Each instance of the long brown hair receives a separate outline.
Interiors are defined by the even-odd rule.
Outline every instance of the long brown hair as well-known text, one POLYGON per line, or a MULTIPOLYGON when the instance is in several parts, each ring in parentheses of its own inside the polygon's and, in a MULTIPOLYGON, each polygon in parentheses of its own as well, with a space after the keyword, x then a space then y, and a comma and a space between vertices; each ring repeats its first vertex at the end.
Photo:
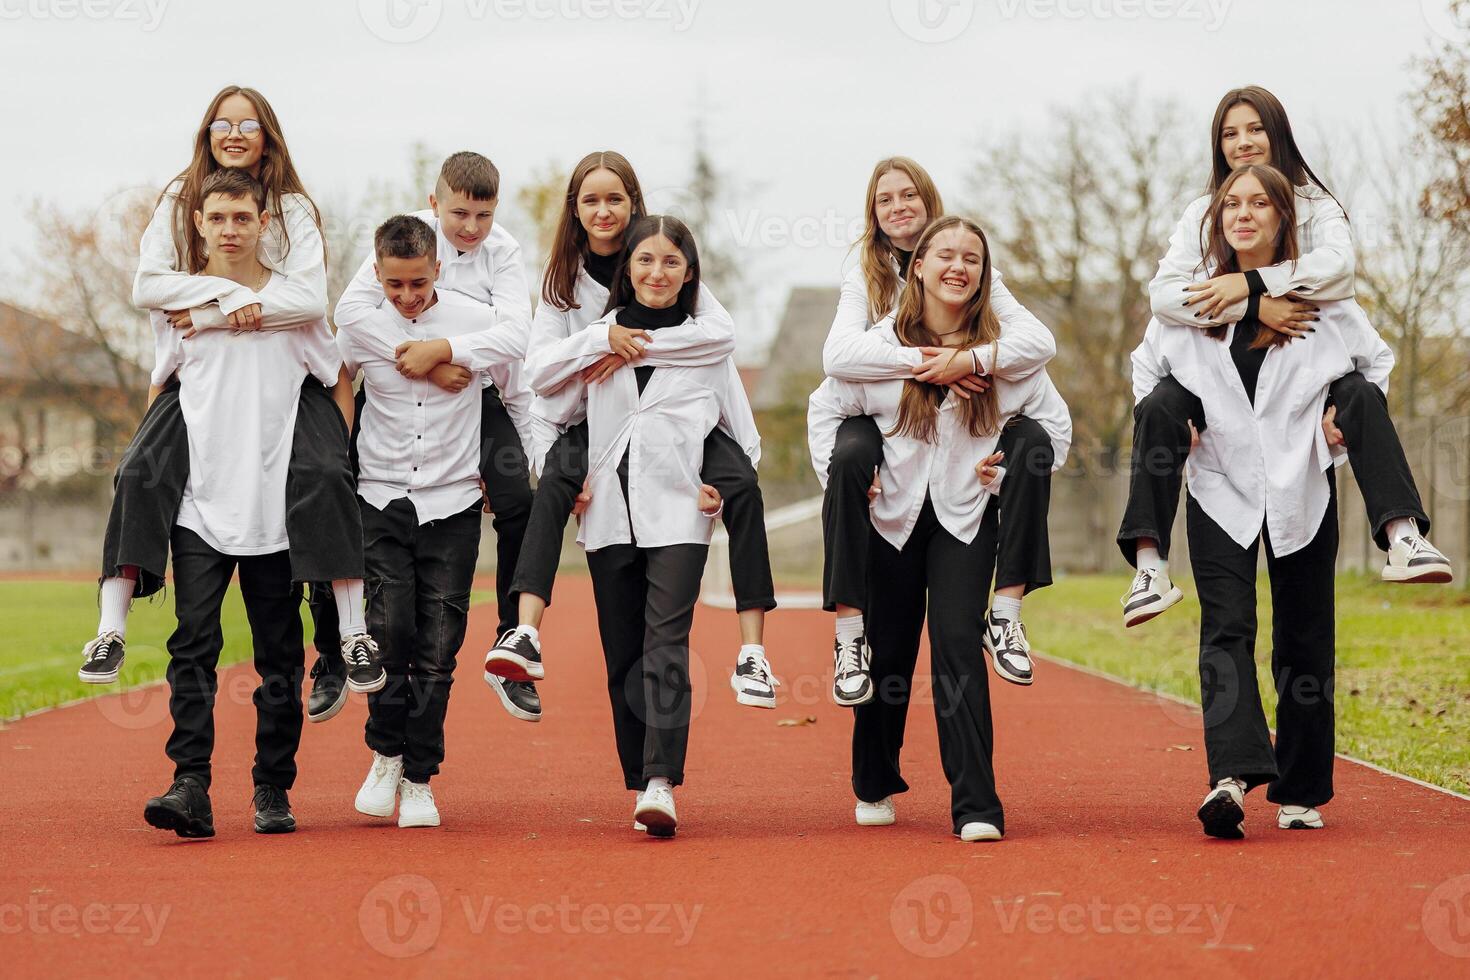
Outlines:
POLYGON ((943 215, 943 205, 939 192, 927 171, 914 160, 900 155, 879 160, 873 169, 866 192, 864 232, 856 244, 860 249, 860 262, 866 284, 870 320, 876 322, 893 310, 899 291, 899 276, 894 267, 899 261, 897 251, 888 236, 878 225, 875 203, 878 181, 887 173, 898 170, 908 175, 914 183, 931 223, 943 215))
POLYGON ((543 279, 542 300, 563 311, 580 308, 575 299, 575 284, 579 267, 589 248, 587 233, 578 215, 577 200, 583 183, 588 176, 599 169, 607 169, 621 181, 628 196, 630 205, 629 227, 645 215, 645 204, 637 176, 628 160, 616 151, 606 150, 586 154, 572 171, 550 251, 550 258, 543 279))
MULTIPOLYGON (((978 288, 962 311, 963 335, 955 356, 967 356, 970 349, 988 344, 994 345, 1000 336, 1000 325, 990 303, 992 263, 987 239, 979 225, 966 218, 950 216, 936 219, 927 226, 915 248, 913 261, 916 265, 927 255, 935 236, 956 226, 977 236, 981 244, 982 260, 978 288)), ((900 400, 898 419, 889 435, 905 434, 922 441, 931 442, 936 438, 938 412, 944 393, 943 387, 907 379, 900 400)), ((941 346, 938 339, 924 324, 924 285, 917 276, 910 275, 901 294, 895 316, 895 331, 901 344, 908 347, 941 346)), ((958 410, 971 436, 994 434, 999 429, 999 407, 996 390, 993 385, 983 393, 971 393, 971 398, 961 401, 958 410)))
POLYGON ((290 241, 282 210, 282 198, 288 194, 298 194, 304 198, 320 230, 320 212, 307 193, 292 162, 277 115, 263 95, 255 89, 232 85, 222 88, 212 99, 197 130, 190 163, 159 196, 155 210, 176 184, 179 190, 173 208, 172 233, 177 257, 182 268, 195 275, 207 262, 205 243, 194 226, 192 216, 202 203, 201 193, 205 177, 221 167, 212 155, 209 128, 225 99, 237 94, 249 100, 255 108, 264 141, 259 178, 267 193, 272 220, 283 240, 283 256, 289 253, 290 241))
POLYGON ((629 305, 636 297, 628 268, 633 253, 642 242, 657 235, 663 235, 681 252, 688 264, 690 277, 682 286, 677 299, 677 307, 687 316, 693 316, 697 308, 700 285, 700 267, 698 251, 692 232, 679 218, 667 215, 648 215, 631 222, 626 233, 624 247, 619 259, 604 314, 629 305))
POLYGON ((1247 104, 1256 110, 1269 141, 1270 164, 1283 173, 1293 189, 1311 183, 1330 196, 1328 189, 1306 163, 1297 144, 1284 106, 1276 96, 1263 87, 1253 85, 1229 90, 1219 102, 1211 126, 1212 142, 1212 172, 1207 192, 1214 196, 1233 170, 1221 148, 1221 138, 1227 113, 1237 105, 1247 104))
MULTIPOLYGON (((1202 254, 1210 276, 1240 272, 1238 252, 1228 243, 1223 225, 1226 198, 1235 184, 1245 175, 1256 177, 1280 219, 1271 262, 1294 261, 1299 258, 1299 246, 1295 232, 1296 195, 1288 177, 1273 166, 1254 164, 1237 169, 1227 176, 1211 200, 1202 225, 1202 254)), ((1276 330, 1258 330, 1258 334, 1249 347, 1254 350, 1282 344, 1290 339, 1276 330)), ((1214 338, 1224 340, 1226 327, 1211 327, 1207 332, 1214 338)))

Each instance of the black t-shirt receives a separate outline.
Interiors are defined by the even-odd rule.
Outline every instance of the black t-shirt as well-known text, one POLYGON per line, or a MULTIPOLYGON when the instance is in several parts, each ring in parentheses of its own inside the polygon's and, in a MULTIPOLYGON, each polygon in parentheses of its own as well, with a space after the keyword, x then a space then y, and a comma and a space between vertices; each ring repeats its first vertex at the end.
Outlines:
MULTIPOLYGON (((687 317, 677 302, 669 307, 661 309, 653 309, 645 306, 635 299, 619 312, 617 319, 619 325, 630 328, 652 331, 681 324, 687 317)), ((639 394, 643 392, 654 369, 652 366, 640 365, 635 367, 639 394)))
POLYGON ((1254 404, 1259 375, 1268 348, 1250 349, 1250 345, 1262 328, 1258 318, 1259 294, 1252 294, 1249 300, 1246 315, 1236 324, 1230 347, 1230 354, 1252 405, 1254 404))
POLYGON ((584 259, 584 265, 590 277, 605 288, 610 289, 619 257, 619 253, 603 256, 589 250, 584 259))
POLYGON ((899 259, 900 269, 900 274, 903 278, 907 279, 912 261, 914 252, 901 249, 895 246, 894 249, 899 259))

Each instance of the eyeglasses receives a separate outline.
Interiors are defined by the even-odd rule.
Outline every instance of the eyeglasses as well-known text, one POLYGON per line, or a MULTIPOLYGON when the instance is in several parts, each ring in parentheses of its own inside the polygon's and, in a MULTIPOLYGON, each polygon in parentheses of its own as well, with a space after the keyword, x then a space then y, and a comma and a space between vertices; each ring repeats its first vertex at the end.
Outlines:
POLYGON ((255 139, 260 133, 262 128, 260 122, 254 119, 245 119, 237 125, 223 119, 217 119, 210 124, 208 128, 211 134, 216 137, 222 139, 228 137, 236 128, 244 139, 255 139))

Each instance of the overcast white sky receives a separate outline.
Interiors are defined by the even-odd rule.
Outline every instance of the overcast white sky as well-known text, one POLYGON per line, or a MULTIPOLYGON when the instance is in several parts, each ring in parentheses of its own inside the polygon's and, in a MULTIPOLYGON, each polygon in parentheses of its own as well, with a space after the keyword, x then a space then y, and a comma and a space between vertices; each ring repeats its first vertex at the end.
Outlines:
MULTIPOLYGON (((879 156, 902 152, 924 162, 951 199, 963 198, 962 174, 985 130, 1041 125, 1050 107, 1076 101, 1083 93, 1136 80, 1143 96, 1175 96, 1194 120, 1203 144, 1214 104, 1225 88, 1261 83, 1283 98, 1310 160, 1317 133, 1402 117, 1411 57, 1425 53, 1443 0, 606 0, 264 0, 228 5, 200 0, 0 0, 0 192, 0 269, 13 273, 31 236, 24 209, 38 197, 80 212, 125 186, 159 186, 186 163, 193 131, 210 96, 226 82, 256 86, 273 101, 308 187, 319 199, 357 192, 373 178, 400 180, 412 141, 422 140, 439 154, 468 147, 489 154, 501 168, 506 202, 532 169, 554 159, 566 167, 590 149, 616 148, 635 162, 646 191, 675 196, 689 169, 692 119, 705 95, 711 145, 722 168, 744 187, 733 222, 756 234, 745 254, 755 296, 745 303, 750 349, 759 345, 789 285, 838 282, 845 251, 844 224, 860 214, 867 171, 879 156), (836 224, 816 245, 778 247, 782 236, 836 224)), ((504 223, 528 245, 534 235, 508 206, 504 223)), ((25 301, 25 283, 6 275, 0 294, 25 301)))

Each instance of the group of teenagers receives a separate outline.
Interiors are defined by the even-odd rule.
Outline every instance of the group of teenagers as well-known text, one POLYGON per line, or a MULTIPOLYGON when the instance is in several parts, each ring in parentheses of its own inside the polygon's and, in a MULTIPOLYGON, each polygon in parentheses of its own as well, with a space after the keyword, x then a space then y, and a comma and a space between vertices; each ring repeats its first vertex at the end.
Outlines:
MULTIPOLYGON (((326 256, 319 215, 292 162, 279 120, 260 92, 231 85, 212 98, 193 140, 193 159, 162 193, 141 242, 133 302, 151 315, 156 350, 147 411, 119 466, 104 547, 98 634, 83 648, 82 681, 113 683, 124 661, 129 605, 162 589, 171 552, 177 628, 168 640, 173 783, 144 807, 147 823, 192 838, 214 836, 210 788, 223 595, 238 571, 257 671, 254 830, 270 834, 296 829, 289 801, 304 720, 329 721, 354 691, 367 694, 367 771, 354 808, 409 828, 441 823, 430 782, 445 758, 444 720, 467 621, 484 511, 496 530, 497 643, 484 655, 484 680, 514 719, 541 719, 542 636, 567 523, 575 514, 591 574, 617 753, 639 833, 673 837, 690 727, 689 635, 715 520, 727 527, 740 642, 729 684, 740 704, 773 709, 779 683, 764 652, 765 614, 776 606, 758 475, 760 438, 734 362, 735 323, 704 283, 692 232, 674 216, 648 215, 634 168, 614 151, 588 153, 571 172, 534 311, 518 244, 495 219, 500 174, 484 155, 459 151, 445 160, 424 212, 388 217, 328 321, 326 256), (317 654, 306 699, 301 596, 309 600, 317 654)), ((1246 793, 1264 783, 1282 829, 1317 828, 1333 791, 1334 566, 1338 542, 1333 465, 1351 459, 1390 582, 1449 582, 1452 565, 1425 537, 1430 527, 1384 397, 1394 357, 1353 299, 1354 247, 1345 212, 1303 160, 1281 103, 1263 88, 1227 92, 1212 120, 1209 192, 1187 206, 1149 290, 1153 315, 1131 360, 1136 403, 1129 499, 1117 542, 1136 574, 1122 604, 1128 628, 1160 615, 1182 598, 1166 563, 1181 484, 1201 619, 1200 666, 1209 789, 1197 815, 1209 836, 1243 837, 1246 793), (1255 681, 1256 567, 1263 544, 1273 597, 1272 670, 1279 695, 1274 745, 1255 681)), ((809 399, 807 441, 824 493, 824 608, 835 615, 832 700, 853 710, 852 781, 858 825, 892 825, 913 675, 927 619, 941 762, 951 788, 951 829, 964 842, 1003 838, 986 659, 1001 680, 1031 686, 1036 671, 1021 614, 1024 595, 1052 582, 1047 526, 1051 475, 1065 463, 1072 436, 1069 408, 1046 370, 1057 349, 1051 332, 1006 289, 979 224, 944 212, 939 190, 915 160, 892 156, 874 166, 864 202, 865 226, 822 353, 826 378, 809 399)))

